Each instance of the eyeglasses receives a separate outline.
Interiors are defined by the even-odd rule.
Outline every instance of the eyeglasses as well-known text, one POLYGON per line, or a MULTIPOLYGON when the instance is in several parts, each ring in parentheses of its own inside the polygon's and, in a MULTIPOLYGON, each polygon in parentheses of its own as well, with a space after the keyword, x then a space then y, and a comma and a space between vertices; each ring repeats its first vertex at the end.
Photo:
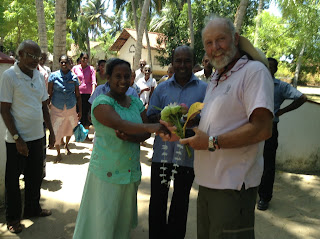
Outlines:
POLYGON ((38 61, 43 57, 39 56, 36 56, 27 52, 24 52, 26 55, 34 60, 38 60, 38 61))
POLYGON ((145 66, 147 64, 142 64, 144 63, 140 64, 140 66, 145 66))
POLYGON ((149 69, 147 69, 143 71, 147 72, 151 72, 151 70, 149 69))
POLYGON ((63 62, 62 62, 62 60, 60 63, 61 65, 66 64, 68 63, 63 61, 63 62))

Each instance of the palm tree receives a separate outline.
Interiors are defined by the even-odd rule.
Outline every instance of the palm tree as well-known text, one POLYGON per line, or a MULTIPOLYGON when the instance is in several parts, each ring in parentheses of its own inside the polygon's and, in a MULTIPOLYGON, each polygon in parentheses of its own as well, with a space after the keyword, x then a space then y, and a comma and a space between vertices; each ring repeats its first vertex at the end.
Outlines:
POLYGON ((261 23, 261 14, 263 10, 263 8, 264 0, 259 0, 259 4, 258 11, 256 19, 256 23, 254 39, 254 46, 257 46, 258 48, 259 38, 259 30, 261 23))
POLYGON ((102 27, 102 21, 108 22, 108 18, 106 17, 106 13, 107 9, 105 7, 105 1, 103 0, 91 0, 83 7, 83 11, 86 16, 87 16, 90 23, 90 30, 92 34, 93 39, 94 39, 104 30, 102 27))
POLYGON ((149 12, 150 0, 145 0, 143 5, 141 15, 137 37, 137 42, 135 52, 134 61, 133 63, 134 69, 138 69, 139 65, 139 61, 141 57, 142 45, 142 41, 143 35, 147 21, 148 14, 149 12))
POLYGON ((58 69, 59 68, 59 64, 58 60, 61 55, 66 54, 66 30, 67 10, 67 1, 63 0, 56 0, 55 9, 55 23, 54 30, 55 28, 54 37, 54 43, 53 52, 54 56, 53 61, 53 69, 54 71, 58 69))
POLYGON ((234 23, 236 30, 236 31, 240 33, 240 31, 246 12, 249 2, 249 0, 241 0, 241 1, 237 10, 235 18, 234 23))
POLYGON ((191 48, 194 49, 194 35, 193 22, 192 15, 191 0, 187 0, 188 6, 188 14, 189 20, 190 36, 191 44, 191 48))
POLYGON ((47 53, 48 51, 47 35, 46 24, 45 20, 44 9, 43 0, 35 0, 37 14, 38 26, 38 32, 40 43, 40 47, 43 52, 47 53))

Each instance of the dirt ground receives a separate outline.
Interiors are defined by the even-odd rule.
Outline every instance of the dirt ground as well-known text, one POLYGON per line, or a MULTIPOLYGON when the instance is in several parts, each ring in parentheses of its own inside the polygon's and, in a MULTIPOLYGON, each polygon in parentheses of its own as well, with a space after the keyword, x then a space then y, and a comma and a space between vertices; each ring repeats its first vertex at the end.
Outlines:
MULTIPOLYGON (((51 217, 28 220, 21 220, 25 227, 22 233, 16 235, 8 232, 5 223, 4 209, 0 208, 0 238, 11 239, 15 238, 30 239, 68 239, 72 238, 82 193, 90 158, 90 149, 92 146, 92 142, 86 141, 82 143, 71 142, 70 147, 73 155, 63 156, 63 161, 58 164, 52 164, 56 154, 56 150, 48 150, 47 165, 47 175, 43 182, 41 191, 42 195, 41 202, 43 208, 51 209, 53 213, 51 217)), ((309 175, 295 174, 283 172, 277 172, 274 191, 274 197, 270 205, 269 210, 263 212, 256 209, 256 239, 320 239, 320 177, 316 175, 309 175)), ((139 223, 138 227, 132 232, 132 239, 148 239, 148 207, 150 195, 150 167, 151 163, 147 161, 152 155, 152 149, 153 137, 146 142, 146 146, 141 146, 141 161, 143 177, 138 193, 139 223)), ((188 219, 186 239, 196 239, 196 210, 197 186, 195 183, 191 192, 188 219)), ((90 134, 91 139, 94 136, 90 134)))

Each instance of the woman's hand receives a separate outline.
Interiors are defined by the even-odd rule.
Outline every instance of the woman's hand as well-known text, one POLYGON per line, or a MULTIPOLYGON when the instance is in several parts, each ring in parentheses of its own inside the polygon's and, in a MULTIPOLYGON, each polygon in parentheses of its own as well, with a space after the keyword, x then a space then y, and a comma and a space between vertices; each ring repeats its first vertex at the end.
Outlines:
POLYGON ((118 130, 115 130, 116 136, 120 139, 126 141, 128 141, 129 137, 128 135, 118 130))

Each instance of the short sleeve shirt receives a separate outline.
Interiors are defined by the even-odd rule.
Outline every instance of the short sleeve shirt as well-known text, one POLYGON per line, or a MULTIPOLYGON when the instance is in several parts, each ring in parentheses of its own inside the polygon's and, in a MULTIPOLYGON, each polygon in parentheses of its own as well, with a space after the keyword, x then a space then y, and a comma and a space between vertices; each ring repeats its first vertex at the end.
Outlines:
MULTIPOLYGON (((147 113, 148 116, 155 114, 159 114, 160 112, 158 108, 164 109, 163 108, 171 103, 178 103, 176 104, 185 103, 189 107, 196 102, 203 102, 207 85, 207 83, 201 81, 192 74, 192 77, 186 85, 182 86, 177 83, 174 76, 158 85, 158 86, 153 93, 150 101, 147 113)), ((185 148, 178 142, 165 142, 158 136, 156 136, 153 148, 154 149, 152 162, 162 162, 171 163, 193 168, 193 150, 191 147, 191 157, 189 158, 185 148)))
MULTIPOLYGON (((43 119, 42 102, 47 100, 48 96, 43 75, 37 70, 33 70, 33 77, 31 78, 21 71, 17 63, 16 63, 2 74, 0 85, 0 102, 4 102, 11 103, 11 113, 13 117, 14 123, 20 136, 25 142, 36 140, 44 137, 43 124, 43 119)), ((6 131, 5 140, 10 143, 15 143, 8 129, 6 131)))
POLYGON ((140 157, 140 144, 122 140, 116 136, 115 130, 104 125, 97 121, 93 113, 94 109, 101 104, 106 104, 112 106, 122 119, 125 120, 136 123, 142 123, 141 114, 144 110, 144 107, 138 98, 131 96, 131 104, 129 108, 122 107, 112 98, 103 94, 97 97, 93 102, 92 107, 92 122, 95 128, 96 133, 95 134, 96 139, 90 161, 89 170, 102 180, 112 183, 119 184, 127 184, 141 180, 140 157))
MULTIPOLYGON (((243 56, 235 65, 232 69, 222 76, 219 81, 217 71, 213 76, 213 78, 209 84, 207 89, 200 121, 199 129, 211 136, 218 136, 236 129, 248 123, 251 115, 256 108, 264 108, 273 113, 273 83, 271 75, 267 68, 261 62, 248 60, 247 56, 243 56)), ((214 189, 225 189, 240 190, 244 183, 246 188, 259 186, 263 170, 263 153, 264 141, 258 143, 237 148, 222 148, 213 152, 206 150, 195 150, 195 157, 194 165, 195 173, 195 181, 202 186, 214 189)))
POLYGON ((79 90, 81 94, 91 94, 92 92, 92 85, 96 85, 96 76, 95 72, 94 67, 88 65, 87 67, 83 68, 82 68, 81 64, 80 64, 73 67, 72 70, 78 77, 80 82, 79 90))
MULTIPOLYGON (((92 104, 95 98, 102 94, 106 94, 110 91, 110 87, 108 82, 103 85, 98 85, 94 92, 91 96, 88 101, 91 105, 92 104)), ((139 97, 135 89, 131 87, 129 87, 126 93, 126 95, 130 96, 131 95, 138 98, 139 97)))
POLYGON ((49 78, 49 82, 53 82, 53 92, 51 101, 54 106, 61 110, 63 110, 65 105, 67 109, 69 109, 73 108, 76 104, 76 99, 75 90, 76 86, 79 86, 79 84, 77 76, 71 71, 70 71, 66 74, 65 74, 60 70, 59 70, 52 73, 49 78))
MULTIPOLYGON (((282 103, 287 99, 294 99, 294 100, 300 97, 301 97, 302 93, 295 88, 291 85, 287 83, 274 78, 273 77, 274 83, 274 113, 276 114, 279 110, 282 103)), ((279 117, 277 116, 274 117, 274 122, 279 122, 279 117)))

